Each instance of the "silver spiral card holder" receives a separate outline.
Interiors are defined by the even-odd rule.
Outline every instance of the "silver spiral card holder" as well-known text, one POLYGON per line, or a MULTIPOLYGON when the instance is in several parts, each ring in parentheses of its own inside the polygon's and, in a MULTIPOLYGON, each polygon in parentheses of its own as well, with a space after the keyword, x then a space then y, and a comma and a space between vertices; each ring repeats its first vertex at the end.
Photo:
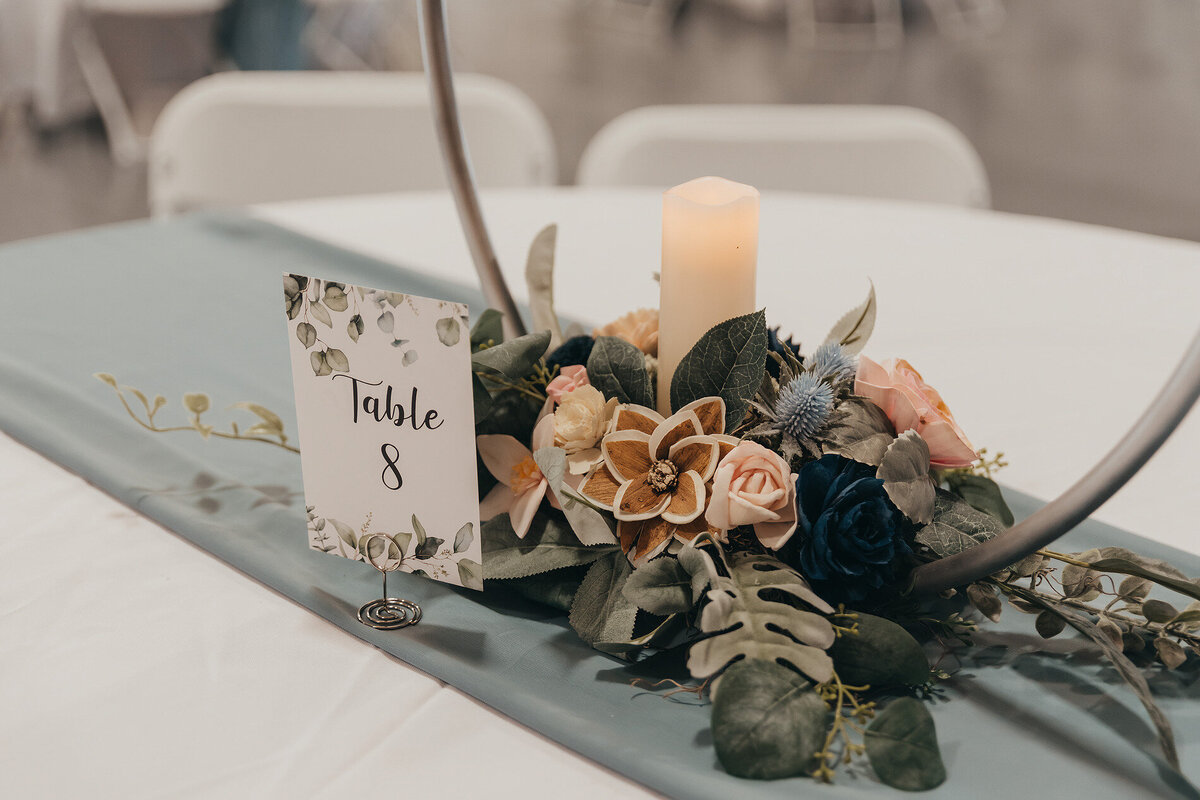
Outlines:
POLYGON ((405 599, 389 597, 387 590, 387 575, 399 569, 405 557, 395 542, 384 534, 378 533, 366 537, 359 543, 365 560, 382 574, 382 598, 370 601, 359 608, 357 617, 360 623, 379 630, 393 630, 413 625, 420 621, 422 614, 421 608, 414 602, 405 599))

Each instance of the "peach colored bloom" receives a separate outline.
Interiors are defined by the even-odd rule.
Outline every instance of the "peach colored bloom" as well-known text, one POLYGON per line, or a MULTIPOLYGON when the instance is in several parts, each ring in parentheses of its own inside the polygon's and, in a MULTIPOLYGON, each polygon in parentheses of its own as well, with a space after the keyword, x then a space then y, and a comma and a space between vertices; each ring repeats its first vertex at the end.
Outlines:
POLYGON ((657 310, 649 309, 638 309, 624 315, 616 320, 593 331, 593 337, 612 336, 621 338, 633 344, 647 355, 657 356, 658 346, 659 315, 657 310))
POLYGON ((929 445, 931 466, 941 468, 965 468, 978 460, 978 455, 937 391, 925 383, 919 373, 904 359, 891 359, 879 364, 860 354, 854 393, 867 398, 878 405, 892 422, 898 434, 914 429, 929 445))
POLYGON ((712 495, 705 517, 709 524, 724 531, 743 525, 753 525, 757 538, 766 547, 776 551, 791 538, 797 527, 795 488, 796 474, 791 472, 787 461, 774 452, 754 442, 743 441, 731 450, 719 463, 712 482, 712 495))
MULTIPOLYGON (((532 436, 532 450, 510 435, 482 435, 477 437, 478 452, 488 470, 499 482, 480 503, 480 519, 486 520, 506 511, 510 514, 512 526, 518 537, 524 538, 542 500, 548 493, 548 483, 533 458, 533 452, 543 448, 553 446, 554 422, 553 416, 546 414, 535 426, 532 436)), ((553 493, 549 493, 550 504, 555 508, 559 507, 553 493)))
POLYGON ((548 397, 556 403, 561 403, 565 395, 579 387, 589 385, 589 381, 585 366, 580 365, 563 366, 559 374, 547 385, 546 390, 548 397))

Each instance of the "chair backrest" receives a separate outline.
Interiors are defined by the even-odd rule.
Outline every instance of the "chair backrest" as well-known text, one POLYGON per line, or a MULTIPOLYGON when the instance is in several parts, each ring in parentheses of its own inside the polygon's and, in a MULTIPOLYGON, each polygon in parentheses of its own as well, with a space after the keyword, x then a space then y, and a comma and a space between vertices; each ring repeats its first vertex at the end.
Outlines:
POLYGON ((980 159, 966 138, 946 120, 920 109, 888 106, 705 105, 644 107, 619 116, 598 132, 588 145, 580 161, 577 182, 583 185, 648 185, 668 187, 701 175, 715 174, 764 189, 783 189, 987 207, 991 201, 988 181, 980 159))
MULTIPOLYGON (((229 72, 207 77, 188 86, 168 103, 153 130, 150 160, 150 207, 156 216, 203 208, 346 194, 442 188, 446 186, 425 77, 419 73, 319 72, 229 72)), ((556 157, 549 126, 532 101, 509 84, 487 76, 457 75, 455 82, 460 113, 477 182, 484 187, 551 185, 556 181, 556 157)))

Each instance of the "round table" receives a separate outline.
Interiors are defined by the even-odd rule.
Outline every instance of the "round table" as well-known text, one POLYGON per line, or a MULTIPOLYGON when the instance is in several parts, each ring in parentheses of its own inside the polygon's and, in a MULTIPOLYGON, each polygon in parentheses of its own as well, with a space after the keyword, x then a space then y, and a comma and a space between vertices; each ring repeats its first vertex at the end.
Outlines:
MULTIPOLYGON (((6 437, 0 437, 0 496, 12 534, 0 540, 0 636, 7 654, 0 665, 0 739, 24 745, 0 749, 0 786, 15 796, 60 796, 83 790, 105 796, 350 796, 394 789, 409 795, 516 797, 568 791, 572 797, 651 796, 646 790, 523 728, 456 691, 361 643, 184 542, 6 437), (33 545, 61 541, 53 559, 33 545)), ((869 356, 908 358, 942 393, 975 443, 1008 454, 1000 482, 1045 498, 1060 492, 1106 451, 1147 403, 1186 346, 1200 317, 1200 245, 1060 222, 943 207, 769 193, 762 198, 758 294, 772 321, 814 347, 841 313, 861 301, 873 280, 881 306, 869 356)), ((604 322, 635 306, 656 304, 660 194, 647 190, 542 189, 484 193, 484 207, 502 264, 519 299, 526 247, 543 224, 559 223, 556 286, 559 312, 580 321, 604 322)), ((255 208, 250 213, 310 236, 466 283, 475 281, 451 201, 443 194, 408 194, 312 201, 255 208)), ((1190 511, 1196 482, 1187 457, 1200 446, 1200 426, 1194 413, 1148 467, 1097 516, 1143 535, 1198 553, 1190 511)))

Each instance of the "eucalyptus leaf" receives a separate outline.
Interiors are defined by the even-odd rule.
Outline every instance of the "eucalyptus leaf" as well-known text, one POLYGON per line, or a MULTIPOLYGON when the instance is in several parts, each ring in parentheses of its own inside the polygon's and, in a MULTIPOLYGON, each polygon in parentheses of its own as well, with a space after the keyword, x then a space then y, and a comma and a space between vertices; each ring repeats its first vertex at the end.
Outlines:
POLYGON ((888 448, 896 438, 893 426, 879 406, 865 398, 851 397, 839 405, 820 435, 824 452, 837 454, 871 466, 879 466, 888 448))
POLYGON ((376 319, 377 325, 382 332, 390 334, 394 332, 394 313, 391 311, 385 311, 376 319))
POLYGON ((417 361, 419 356, 416 350, 409 350, 402 355, 402 362, 403 366, 409 366, 417 361))
POLYGON ((297 324, 296 333, 296 338, 303 344, 306 349, 311 347, 317 342, 317 334, 314 326, 305 322, 301 322, 297 324))
POLYGON ((872 281, 867 299, 861 304, 844 315, 833 327, 825 339, 824 344, 839 343, 850 355, 856 355, 862 351, 873 330, 876 317, 876 295, 872 281))
POLYGON ((970 603, 987 618, 993 622, 998 622, 1000 618, 1002 607, 999 599, 996 594, 994 587, 988 584, 974 583, 966 588, 966 594, 970 603))
POLYGON ((332 328, 332 318, 328 311, 320 302, 315 301, 309 304, 309 313, 318 321, 328 327, 332 328))
POLYGON ((406 532, 399 532, 394 534, 390 537, 400 550, 402 554, 407 555, 409 546, 413 539, 413 534, 406 532))
POLYGON ((618 337, 602 336, 596 338, 586 365, 589 382, 606 397, 616 397, 619 402, 636 404, 652 408, 655 404, 654 390, 645 366, 645 357, 636 346, 618 337))
POLYGON ((361 315, 355 314, 348 323, 347 328, 347 333, 354 342, 357 342, 359 338, 365 329, 364 321, 361 315))
POLYGON ((314 351, 310 353, 310 363, 315 375, 319 377, 329 375, 332 373, 325 351, 314 351))
POLYGON ((418 546, 413 553, 413 557, 419 559, 426 559, 431 558, 437 554, 438 550, 444 542, 444 539, 431 536, 427 536, 418 546))
POLYGON ((1103 548, 1099 550, 1101 557, 1088 565, 1091 569, 1103 572, 1115 572, 1147 579, 1194 599, 1200 600, 1200 582, 1186 577, 1179 570, 1164 562, 1143 557, 1129 551, 1122 551, 1120 555, 1110 554, 1120 548, 1103 548))
POLYGON ((1180 613, 1170 603, 1155 599, 1147 599, 1142 605, 1142 614, 1148 621, 1158 623, 1165 623, 1174 619, 1180 613))
POLYGON ((326 518, 328 523, 334 527, 340 539, 345 542, 349 550, 353 552, 357 552, 358 541, 358 537, 353 528, 346 524, 338 520, 331 518, 326 518))
POLYGON ((900 625, 887 618, 856 612, 855 633, 845 633, 837 638, 829 650, 839 677, 843 682, 855 685, 867 685, 877 689, 905 686, 919 686, 929 680, 929 662, 920 643, 900 625))
POLYGON ((767 333, 764 309, 719 323, 703 335, 697 343, 682 359, 673 376, 670 389, 671 408, 678 409, 703 397, 720 396, 726 403, 726 431, 733 431, 741 422, 750 403, 763 381, 767 354, 767 333))
POLYGON ((336 372, 349 372, 349 362, 347 357, 344 352, 339 349, 331 348, 326 353, 326 359, 331 369, 336 372))
MULTIPOLYGON (((207 394, 201 393, 186 393, 183 397, 183 403, 186 409, 194 414, 201 414, 209 410, 210 406, 210 400, 207 394)), ((143 396, 143 405, 147 404, 143 396)))
POLYGON ((423 545, 427 537, 426 530, 419 520, 417 516, 413 513, 411 520, 413 528, 413 532, 416 538, 418 545, 423 545))
POLYGON ((993 517, 1006 527, 1013 525, 1014 517, 1003 496, 998 484, 986 477, 965 472, 949 471, 945 477, 951 491, 973 507, 993 517))
POLYGON ((476 425, 485 420, 491 413, 493 406, 493 400, 491 395, 486 388, 478 375, 473 373, 472 376, 472 391, 473 411, 474 421, 476 425))
POLYGON ((713 699, 712 720, 713 743, 718 758, 727 772, 738 777, 756 779, 777 779, 803 774, 821 745, 826 731, 827 709, 810 682, 790 669, 769 661, 750 659, 731 665, 720 679, 719 690, 713 699))
POLYGON ((916 541, 928 547, 939 557, 946 557, 969 549, 981 542, 994 537, 1001 531, 1000 523, 992 517, 977 510, 951 493, 936 489, 932 521, 917 531, 916 541))
POLYGON ((536 514, 525 537, 518 538, 513 529, 508 514, 501 514, 484 523, 482 530, 483 560, 486 578, 490 580, 499 579, 522 578, 550 571, 592 562, 608 553, 620 550, 616 545, 585 546, 581 543, 563 518, 549 513, 536 514))
POLYGON ((437 320, 435 324, 436 333, 439 340, 442 344, 448 347, 452 347, 460 342, 461 336, 461 327, 456 317, 451 316, 437 320))
POLYGON ((1049 639, 1055 637, 1064 630, 1066 626, 1066 622, 1059 616, 1047 611, 1041 611, 1035 620, 1035 628, 1037 632, 1042 638, 1049 639))
POLYGON ((1156 651, 1160 660, 1169 670, 1173 670, 1182 665, 1187 660, 1187 655, 1183 648, 1176 642, 1163 636, 1158 636, 1153 643, 1156 651))
POLYGON ((693 597, 691 589, 691 576, 674 557, 664 556, 651 561, 636 569, 623 588, 625 597, 642 609, 653 614, 664 615, 686 612, 692 608, 698 598, 693 597))
POLYGON ((453 548, 453 553, 460 553, 464 552, 470 548, 474 541, 474 535, 473 531, 474 523, 468 522, 461 527, 455 536, 453 548))
POLYGON ((910 430, 897 437, 887 449, 878 467, 877 477, 884 481, 883 488, 895 506, 911 520, 918 524, 928 524, 933 518, 935 488, 929 476, 930 451, 926 442, 916 431, 910 430))
POLYGON ((882 782, 892 787, 908 791, 920 791, 932 789, 942 784, 946 778, 946 771, 940 753, 933 720, 927 709, 920 701, 910 697, 895 699, 879 712, 865 731, 864 740, 867 755, 872 767, 882 782))
POLYGON ((582 581, 574 597, 569 618, 570 625, 582 639, 589 643, 627 639, 632 636, 638 608, 624 596, 622 589, 633 569, 626 555, 618 550, 612 550, 596 559, 582 581))
POLYGON ((614 532, 615 520, 610 516, 604 515, 587 505, 574 498, 563 481, 566 470, 566 453, 562 448, 541 448, 533 454, 534 460, 547 481, 548 489, 559 502, 563 514, 580 542, 585 545, 614 545, 618 542, 614 532))
POLYGON ((550 340, 550 334, 547 330, 522 336, 492 347, 481 350, 471 356, 473 371, 495 374, 513 381, 519 381, 529 374, 538 360, 545 354, 550 340))
POLYGON ((556 348, 562 343, 563 337, 558 318, 554 310, 553 291, 553 275, 555 256, 557 225, 551 224, 542 229, 533 240, 528 255, 525 274, 531 314, 532 329, 550 332, 549 348, 556 348))
POLYGON ((483 591, 483 568, 481 564, 470 559, 462 558, 456 563, 461 584, 465 587, 479 591, 483 591))
POLYGON ((470 333, 470 341, 473 352, 484 346, 493 346, 503 342, 502 313, 494 309, 488 308, 481 313, 470 333))
POLYGON ((348 300, 342 288, 335 285, 331 284, 326 287, 322 300, 324 304, 331 310, 340 312, 348 309, 348 300))
POLYGON ((834 663, 826 651, 835 641, 833 626, 825 617, 770 598, 781 591, 828 615, 834 610, 814 593, 799 573, 770 556, 741 553, 731 556, 726 576, 719 574, 707 553, 698 550, 706 561, 712 586, 701 616, 701 631, 714 635, 693 644, 689 655, 688 668, 696 678, 706 678, 717 673, 737 658, 751 658, 789 663, 816 682, 823 683, 832 679, 834 663))

